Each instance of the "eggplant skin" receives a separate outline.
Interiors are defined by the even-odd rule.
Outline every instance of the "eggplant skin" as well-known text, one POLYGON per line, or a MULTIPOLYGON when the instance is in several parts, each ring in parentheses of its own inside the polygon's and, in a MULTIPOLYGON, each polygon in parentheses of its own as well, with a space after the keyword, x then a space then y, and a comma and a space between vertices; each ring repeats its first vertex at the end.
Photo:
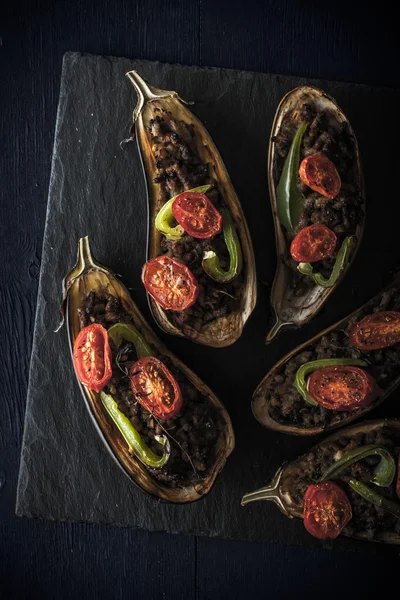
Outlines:
POLYGON ((205 478, 182 487, 171 488, 155 479, 138 459, 129 453, 127 444, 108 416, 98 394, 79 383, 84 400, 92 420, 106 448, 124 473, 142 490, 162 501, 181 504, 197 501, 209 492, 234 447, 235 441, 231 420, 225 408, 209 388, 187 367, 167 349, 155 335, 139 311, 127 290, 110 270, 94 262, 87 237, 79 239, 77 264, 64 280, 63 285, 64 297, 62 306, 66 319, 71 356, 75 339, 80 329, 78 310, 82 300, 91 291, 99 294, 104 293, 119 298, 123 308, 132 318, 132 323, 146 341, 158 351, 160 355, 165 356, 212 404, 218 412, 223 425, 219 439, 216 445, 216 455, 214 463, 209 469, 205 478))
POLYGON ((378 351, 359 351, 351 346, 348 336, 349 329, 364 316, 374 311, 386 310, 386 307, 393 307, 393 310, 400 310, 400 272, 390 285, 384 288, 381 292, 348 316, 331 326, 296 348, 281 359, 265 376, 254 393, 252 401, 252 408, 254 416, 261 424, 270 429, 294 435, 313 435, 332 430, 354 421, 363 417, 381 403, 396 389, 400 382, 400 343, 378 351), (296 371, 301 364, 320 358, 361 358, 369 364, 365 368, 375 379, 384 392, 367 407, 354 411, 334 411, 308 405, 293 386, 296 371), (286 403, 286 411, 290 416, 278 419, 286 403))
MULTIPOLYGON (((346 442, 351 442, 352 446, 358 441, 360 445, 365 443, 392 444, 391 452, 398 452, 400 445, 400 421, 395 419, 379 419, 381 420, 368 421, 342 429, 322 441, 296 460, 287 464, 280 472, 280 478, 276 491, 283 505, 283 512, 289 516, 303 518, 303 502, 305 492, 309 484, 314 483, 310 477, 311 472, 318 473, 317 477, 322 474, 315 470, 315 460, 319 461, 319 469, 325 470, 325 461, 329 467, 335 459, 326 451, 345 447, 346 442)), ((393 530, 387 530, 382 526, 383 521, 374 506, 367 503, 367 510, 372 508, 372 513, 362 514, 365 509, 365 502, 357 503, 358 496, 355 492, 350 497, 353 508, 353 518, 341 535, 361 540, 382 542, 396 545, 400 545, 400 524, 394 516, 391 520, 394 526, 393 530), (359 527, 363 523, 371 523, 372 527, 366 530, 359 527)), ((395 485, 395 479, 392 485, 394 491, 395 485)))
MULTIPOLYGON (((308 86, 303 86, 291 90, 282 100, 278 107, 272 128, 268 157, 268 179, 271 205, 275 229, 276 251, 278 259, 276 272, 271 292, 271 304, 275 317, 275 321, 265 341, 269 343, 278 333, 287 328, 298 328, 310 321, 320 310, 343 278, 354 259, 362 239, 365 222, 365 195, 362 165, 356 137, 347 118, 334 99, 322 90, 308 86), (345 195, 350 193, 356 196, 356 202, 360 216, 359 221, 351 233, 354 239, 353 247, 350 259, 336 283, 331 288, 323 288, 314 283, 311 277, 299 275, 289 253, 290 239, 280 222, 278 215, 278 206, 277 189, 283 166, 283 155, 291 141, 282 138, 281 130, 283 123, 293 137, 301 121, 314 111, 323 113, 328 124, 338 131, 345 131, 350 145, 350 159, 351 168, 347 170, 345 195)), ((319 148, 317 139, 316 149, 308 148, 305 153, 323 152, 329 157, 329 146, 319 148)), ((341 160, 340 150, 331 157, 337 165, 341 160)), ((300 217, 301 228, 308 223, 300 217)), ((311 124, 308 137, 312 140, 311 128, 311 124)), ((310 217, 315 217, 318 211, 310 217)), ((339 239, 344 234, 339 233, 339 239)))
MULTIPOLYGON (((194 133, 191 143, 196 145, 196 150, 203 165, 208 165, 208 177, 217 184, 218 192, 225 206, 230 210, 240 241, 243 257, 243 267, 240 276, 240 285, 233 291, 225 290, 222 283, 219 287, 219 293, 235 296, 236 304, 230 312, 206 322, 201 319, 197 322, 173 319, 170 312, 164 310, 149 296, 149 302, 152 313, 159 326, 168 333, 189 339, 197 343, 219 348, 231 345, 241 336, 243 328, 255 307, 257 295, 255 260, 249 231, 242 208, 220 155, 205 127, 185 105, 176 92, 158 89, 148 85, 134 70, 126 74, 134 87, 138 97, 138 102, 133 115, 135 132, 146 180, 148 193, 148 260, 164 253, 162 246, 162 236, 153 225, 160 206, 160 185, 157 181, 158 172, 156 159, 152 150, 152 136, 149 130, 151 121, 156 113, 160 115, 171 115, 175 123, 183 122, 189 126, 194 133)), ((209 183, 205 181, 197 184, 209 183)))

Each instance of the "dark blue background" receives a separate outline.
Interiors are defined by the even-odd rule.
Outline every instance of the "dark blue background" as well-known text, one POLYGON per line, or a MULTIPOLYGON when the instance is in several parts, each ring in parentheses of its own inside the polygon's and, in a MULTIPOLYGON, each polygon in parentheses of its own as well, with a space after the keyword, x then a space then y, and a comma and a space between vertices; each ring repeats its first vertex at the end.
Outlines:
MULTIPOLYGON (((221 66, 367 83, 395 87, 400 80, 397 22, 389 2, 369 3, 338 0, 329 6, 315 0, 246 1, 232 0, 172 0, 140 2, 134 0, 9 2, 0 27, 1 122, 0 127, 1 168, 0 189, 0 326, 2 398, 0 402, 0 598, 110 598, 210 600, 219 599, 311 597, 315 594, 329 598, 377 598, 386 582, 397 576, 398 557, 388 558, 250 543, 145 533, 104 526, 36 522, 14 517, 15 496, 33 325, 62 57, 69 50, 199 65, 221 66)), ((379 131, 379 115, 371 115, 371 128, 379 131)), ((399 193, 394 174, 394 195, 399 193)), ((382 144, 390 132, 382 132, 382 144)))

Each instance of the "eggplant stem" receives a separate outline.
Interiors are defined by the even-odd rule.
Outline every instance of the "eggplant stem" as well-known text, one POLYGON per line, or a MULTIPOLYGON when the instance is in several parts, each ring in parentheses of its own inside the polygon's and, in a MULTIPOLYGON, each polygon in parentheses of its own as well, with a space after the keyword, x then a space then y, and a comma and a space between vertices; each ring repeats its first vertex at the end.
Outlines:
POLYGON ((139 116, 145 104, 158 99, 169 97, 176 98, 184 104, 193 104, 189 102, 186 102, 180 97, 176 91, 162 90, 149 85, 147 83, 135 70, 131 70, 125 74, 133 85, 138 96, 138 100, 135 108, 133 112, 133 123, 135 123, 139 116))
POLYGON ((287 516, 291 517, 286 508, 281 498, 279 488, 281 477, 283 471, 283 467, 280 467, 276 473, 270 485, 259 489, 253 492, 248 493, 243 496, 241 501, 241 505, 244 506, 251 502, 260 501, 271 501, 275 502, 281 511, 287 516))
POLYGON ((79 239, 78 248, 78 261, 77 266, 82 272, 90 268, 94 268, 97 266, 93 258, 90 247, 89 239, 88 235, 84 237, 79 239))
POLYGON ((293 323, 280 320, 278 317, 275 323, 270 330, 267 335, 265 344, 269 344, 272 341, 282 328, 293 325, 293 323))

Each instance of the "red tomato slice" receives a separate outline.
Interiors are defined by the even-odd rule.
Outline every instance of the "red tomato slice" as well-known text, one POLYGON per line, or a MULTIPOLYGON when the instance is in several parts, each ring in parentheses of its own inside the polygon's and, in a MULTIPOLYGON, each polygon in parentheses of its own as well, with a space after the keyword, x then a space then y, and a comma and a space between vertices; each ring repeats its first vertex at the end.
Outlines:
POLYGON ((97 392, 102 390, 112 377, 111 355, 111 351, 108 340, 107 330, 99 324, 94 323, 82 329, 77 336, 74 344, 73 355, 74 366, 79 381, 88 388, 97 392))
POLYGON ((307 489, 304 500, 304 523, 305 527, 310 534, 319 539, 333 539, 337 537, 346 526, 352 517, 352 508, 349 500, 345 492, 337 485, 331 481, 327 481, 316 485, 310 485, 307 489))
POLYGON ((371 403, 376 397, 382 393, 371 376, 362 369, 354 366, 334 366, 330 367, 324 367, 312 373, 307 382, 307 389, 314 400, 325 408, 331 410, 344 411, 355 410, 371 403))
POLYGON ((176 220, 187 233, 195 238, 204 239, 210 238, 222 232, 222 216, 207 197, 203 194, 194 192, 184 192, 177 196, 172 205, 172 212, 176 220))
POLYGON ((382 311, 367 316, 354 326, 350 335, 350 341, 353 346, 362 350, 373 350, 388 347, 400 342, 400 312, 392 311, 382 311))
POLYGON ((332 199, 339 193, 341 186, 341 180, 338 172, 334 164, 325 156, 321 154, 316 154, 304 158, 300 165, 299 172, 299 176, 304 183, 313 190, 327 198, 332 199))
POLYGON ((142 271, 142 281, 149 295, 165 310, 183 311, 191 306, 196 302, 199 292, 199 286, 194 276, 187 266, 175 259, 165 256, 160 256, 146 262, 142 271))
POLYGON ((337 242, 336 234, 326 226, 321 224, 315 224, 307 227, 301 230, 292 241, 290 251, 294 261, 310 263, 322 260, 331 255, 335 250, 337 242))
POLYGON ((170 371, 159 359, 149 356, 138 360, 133 365, 130 372, 131 386, 137 400, 146 410, 163 420, 173 419, 181 410, 183 402, 180 387, 170 371))

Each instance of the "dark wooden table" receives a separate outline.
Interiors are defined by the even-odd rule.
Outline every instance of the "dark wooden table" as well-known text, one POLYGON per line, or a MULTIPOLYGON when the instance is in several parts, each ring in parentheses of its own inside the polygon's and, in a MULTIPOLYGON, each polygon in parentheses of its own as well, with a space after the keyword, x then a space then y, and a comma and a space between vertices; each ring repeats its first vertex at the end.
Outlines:
MULTIPOLYGON (((377 598, 383 583, 396 575, 397 559, 261 544, 146 533, 106 526, 29 521, 14 516, 15 497, 39 270, 62 57, 69 50, 198 65, 221 66, 393 86, 400 86, 399 49, 394 12, 385 0, 368 7, 366 2, 336 0, 328 9, 319 0, 147 0, 91 0, 25 1, 9 2, 0 27, 1 118, 0 287, 1 358, 0 447, 0 598, 30 599, 113 598, 184 599, 301 598, 324 593, 324 598, 377 598)), ((371 115, 371 128, 379 128, 379 115, 371 115)), ((398 202, 396 179, 392 201, 398 202)))

